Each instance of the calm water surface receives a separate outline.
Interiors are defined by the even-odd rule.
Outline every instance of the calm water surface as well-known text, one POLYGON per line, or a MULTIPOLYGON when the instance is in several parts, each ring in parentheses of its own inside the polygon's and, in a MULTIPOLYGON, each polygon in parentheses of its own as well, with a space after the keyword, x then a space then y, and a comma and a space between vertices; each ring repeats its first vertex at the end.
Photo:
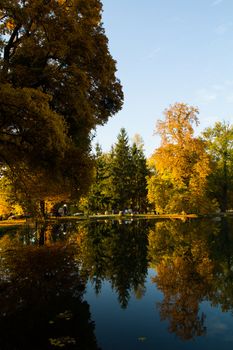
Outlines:
POLYGON ((122 222, 114 221, 83 223, 66 222, 59 225, 48 225, 44 227, 32 227, 0 229, 0 350, 93 349, 113 350, 162 349, 233 349, 233 219, 214 220, 172 221, 132 221, 122 222))

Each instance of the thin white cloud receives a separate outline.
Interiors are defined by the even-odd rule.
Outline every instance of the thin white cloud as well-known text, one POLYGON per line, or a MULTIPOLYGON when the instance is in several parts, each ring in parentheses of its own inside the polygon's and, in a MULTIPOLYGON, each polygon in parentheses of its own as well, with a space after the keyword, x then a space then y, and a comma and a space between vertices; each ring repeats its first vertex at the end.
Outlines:
POLYGON ((221 4, 224 0, 216 0, 212 2, 211 6, 217 6, 221 4))
POLYGON ((233 80, 227 80, 223 83, 228 87, 233 87, 233 80))
POLYGON ((232 104, 233 102, 233 92, 229 93, 226 97, 226 100, 227 102, 232 104))
POLYGON ((161 50, 161 48, 157 47, 159 48, 155 48, 147 57, 147 59, 151 60, 158 56, 158 55, 161 50))
POLYGON ((231 26, 232 28, 232 22, 228 22, 230 23, 225 23, 218 25, 215 29, 215 33, 219 34, 217 35, 222 35, 226 33, 230 28, 231 26))
POLYGON ((216 92, 221 92, 225 90, 225 86, 222 84, 215 84, 213 85, 212 86, 213 90, 218 91, 216 92))
POLYGON ((203 103, 208 104, 218 99, 219 100, 223 101, 226 103, 233 104, 233 81, 229 80, 230 81, 219 82, 206 87, 200 89, 196 91, 196 95, 199 101, 203 103))
POLYGON ((197 90, 197 96, 200 101, 204 103, 209 103, 215 100, 216 100, 217 96, 218 95, 214 92, 205 88, 204 88, 197 90))

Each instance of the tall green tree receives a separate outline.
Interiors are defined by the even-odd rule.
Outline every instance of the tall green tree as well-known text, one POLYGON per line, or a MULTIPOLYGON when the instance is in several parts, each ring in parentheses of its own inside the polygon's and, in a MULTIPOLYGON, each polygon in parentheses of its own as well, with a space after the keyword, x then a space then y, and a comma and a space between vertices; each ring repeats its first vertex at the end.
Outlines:
POLYGON ((132 208, 142 212, 146 211, 147 207, 147 177, 149 173, 147 165, 146 158, 143 151, 143 145, 138 144, 134 142, 131 148, 132 165, 131 186, 132 192, 131 194, 132 208))
POLYGON ((95 153, 94 159, 95 157, 95 168, 93 180, 90 190, 87 197, 88 209, 92 212, 105 211, 111 209, 111 191, 110 193, 111 185, 111 171, 110 169, 111 165, 111 161, 109 153, 103 153, 100 145, 97 142, 96 146, 95 153))
POLYGON ((116 65, 108 50, 108 41, 101 22, 102 6, 100 0, 2 0, 0 6, 0 166, 8 169, 8 175, 22 188, 21 193, 28 192, 38 200, 50 195, 60 193, 80 195, 86 191, 89 183, 92 164, 90 153, 91 132, 99 124, 103 124, 121 108, 123 99, 122 88, 116 76, 116 65), (41 190, 34 183, 40 183, 41 190), (51 186, 46 186, 48 181, 51 186))
POLYGON ((150 163, 154 172, 148 181, 148 195, 150 202, 154 204, 156 209, 160 212, 173 212, 178 213, 183 211, 199 213, 213 210, 213 206, 207 195, 207 178, 211 171, 209 156, 205 149, 205 143, 201 140, 194 137, 194 130, 193 125, 198 124, 198 109, 183 103, 177 103, 164 111, 165 121, 158 121, 157 131, 161 136, 161 146, 155 151, 150 160, 150 163))
POLYGON ((209 189, 213 197, 217 198, 220 205, 222 211, 232 208, 233 202, 233 126, 228 123, 224 122, 216 122, 214 127, 210 127, 205 129, 203 133, 203 138, 207 143, 208 147, 208 151, 211 156, 213 163, 213 170, 210 176, 209 180, 209 189))
POLYGON ((131 153, 128 136, 125 129, 123 127, 119 133, 118 138, 117 136, 117 141, 112 150, 112 162, 111 167, 112 187, 113 209, 123 210, 131 206, 131 202, 132 184, 131 180, 132 174, 132 160, 131 153))
POLYGON ((143 145, 142 141, 136 140, 131 147, 125 129, 121 129, 118 138, 117 143, 114 145, 109 153, 103 153, 99 144, 96 145, 95 157, 95 167, 93 183, 87 197, 86 204, 91 212, 114 210, 123 210, 127 208, 131 208, 141 212, 146 210, 147 206, 147 183, 146 179, 148 172, 145 156, 143 150, 143 145))

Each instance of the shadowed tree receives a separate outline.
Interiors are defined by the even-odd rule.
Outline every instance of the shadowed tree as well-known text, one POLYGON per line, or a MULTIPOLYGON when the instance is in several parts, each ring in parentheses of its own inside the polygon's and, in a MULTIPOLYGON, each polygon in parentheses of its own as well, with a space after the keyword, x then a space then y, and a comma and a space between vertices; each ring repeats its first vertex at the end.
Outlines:
POLYGON ((10 179, 22 187, 20 193, 28 192, 34 200, 43 199, 47 196, 61 193, 79 195, 85 192, 90 182, 92 162, 90 155, 91 132, 99 124, 103 124, 122 107, 123 96, 121 86, 115 75, 116 65, 108 50, 108 42, 101 21, 102 6, 100 0, 32 0, 2 0, 0 6, 0 48, 1 52, 0 63, 0 165, 7 169, 10 179), (34 187, 33 182, 40 183, 41 188, 34 187), (31 180, 39 178, 35 181, 28 181, 28 176, 31 180), (48 182, 50 186, 42 186, 48 182))

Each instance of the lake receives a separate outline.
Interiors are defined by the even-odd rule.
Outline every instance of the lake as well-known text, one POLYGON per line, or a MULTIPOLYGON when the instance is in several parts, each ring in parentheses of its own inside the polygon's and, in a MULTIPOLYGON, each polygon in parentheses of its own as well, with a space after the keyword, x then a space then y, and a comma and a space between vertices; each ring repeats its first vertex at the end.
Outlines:
POLYGON ((149 220, 66 222, 44 226, 30 226, 0 229, 0 350, 93 349, 113 350, 162 349, 232 349, 233 342, 233 219, 215 218, 216 219, 170 220, 149 220))

